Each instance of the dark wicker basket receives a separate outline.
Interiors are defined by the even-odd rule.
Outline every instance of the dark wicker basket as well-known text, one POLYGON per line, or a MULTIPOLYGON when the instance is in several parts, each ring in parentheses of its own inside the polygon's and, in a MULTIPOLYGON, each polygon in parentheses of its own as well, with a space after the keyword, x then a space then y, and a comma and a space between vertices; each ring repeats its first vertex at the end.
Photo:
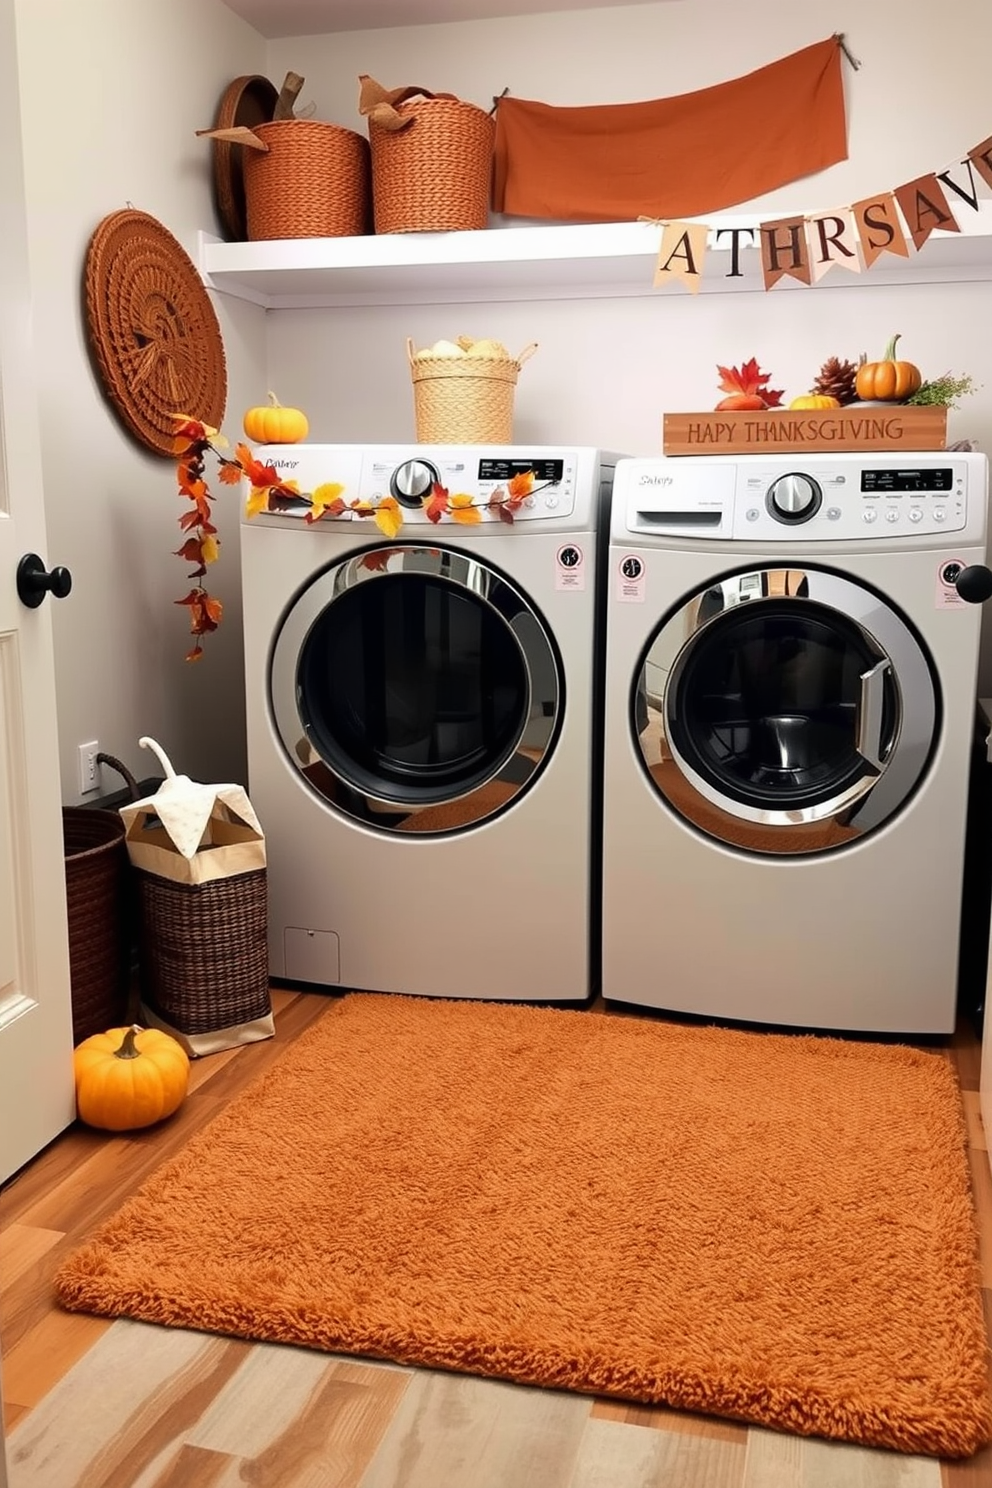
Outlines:
POLYGON ((185 1035, 210 1033, 268 1016, 271 1011, 268 977, 266 869, 262 868, 199 885, 182 884, 138 870, 139 942, 143 1002, 167 1024, 185 1035))
POLYGON ((132 875, 125 842, 125 828, 117 812, 80 807, 63 807, 63 822, 73 1033, 75 1045, 95 1033, 127 1022, 130 978, 132 875))

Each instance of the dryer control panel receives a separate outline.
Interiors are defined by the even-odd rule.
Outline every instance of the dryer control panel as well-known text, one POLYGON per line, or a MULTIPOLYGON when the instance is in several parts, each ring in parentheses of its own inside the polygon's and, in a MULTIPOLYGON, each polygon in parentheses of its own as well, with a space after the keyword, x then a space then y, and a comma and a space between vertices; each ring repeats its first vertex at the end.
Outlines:
POLYGON ((982 454, 949 452, 892 453, 761 457, 660 457, 620 461, 617 470, 614 499, 623 505, 627 532, 671 537, 803 543, 894 539, 965 531, 976 510, 984 511, 987 493, 987 458, 982 454))
POLYGON ((453 445, 329 445, 307 444, 259 447, 255 458, 273 467, 280 481, 300 494, 285 490, 274 492, 264 509, 270 516, 303 518, 311 511, 313 491, 337 485, 342 506, 329 514, 332 520, 353 518, 355 502, 364 506, 364 516, 388 497, 399 505, 405 523, 432 525, 426 504, 437 486, 447 492, 446 516, 459 505, 472 505, 483 522, 519 521, 569 521, 594 519, 603 485, 609 486, 617 455, 589 447, 453 445))

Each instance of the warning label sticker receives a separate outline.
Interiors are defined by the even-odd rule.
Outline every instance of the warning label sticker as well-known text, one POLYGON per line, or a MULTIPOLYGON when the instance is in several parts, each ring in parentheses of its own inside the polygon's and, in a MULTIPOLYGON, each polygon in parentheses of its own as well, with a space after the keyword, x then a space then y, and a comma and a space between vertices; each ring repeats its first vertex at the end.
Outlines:
POLYGON ((584 590, 586 586, 585 559, 582 549, 574 543, 568 543, 559 548, 556 557, 556 590, 562 591, 569 590, 575 591, 584 590))
POLYGON ((620 558, 617 568, 616 598, 620 602, 643 603, 645 598, 645 567, 643 559, 638 554, 628 554, 620 558))
POLYGON ((953 558, 942 558, 937 567, 935 604, 937 609, 963 609, 969 607, 956 588, 956 581, 967 565, 962 560, 953 558))

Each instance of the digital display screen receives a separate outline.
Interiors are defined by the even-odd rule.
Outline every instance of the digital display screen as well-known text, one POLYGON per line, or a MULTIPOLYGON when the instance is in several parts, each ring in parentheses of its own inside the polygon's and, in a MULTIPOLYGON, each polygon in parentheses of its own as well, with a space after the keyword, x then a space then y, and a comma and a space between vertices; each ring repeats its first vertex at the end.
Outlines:
POLYGON ((541 458, 530 460, 523 458, 484 458, 479 461, 479 480, 507 481, 515 475, 529 471, 533 473, 536 483, 560 484, 564 468, 564 461, 560 459, 541 458))
POLYGON ((950 492, 953 486, 953 471, 949 468, 923 469, 863 469, 861 476, 861 491, 865 493, 885 493, 950 492))

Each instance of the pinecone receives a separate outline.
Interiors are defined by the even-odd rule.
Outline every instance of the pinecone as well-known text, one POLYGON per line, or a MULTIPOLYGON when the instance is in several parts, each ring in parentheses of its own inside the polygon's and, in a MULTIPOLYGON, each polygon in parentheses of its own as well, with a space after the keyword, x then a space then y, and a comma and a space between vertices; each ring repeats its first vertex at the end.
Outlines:
POLYGON ((855 385, 858 367, 849 360, 830 357, 825 361, 816 378, 812 389, 813 393, 835 397, 842 406, 856 401, 857 397, 855 385))

